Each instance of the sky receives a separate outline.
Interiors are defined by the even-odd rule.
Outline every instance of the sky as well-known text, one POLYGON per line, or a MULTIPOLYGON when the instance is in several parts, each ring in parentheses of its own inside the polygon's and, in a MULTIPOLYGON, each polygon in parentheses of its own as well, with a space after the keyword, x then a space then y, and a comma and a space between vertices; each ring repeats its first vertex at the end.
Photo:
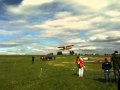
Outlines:
POLYGON ((68 45, 74 45, 72 49, 70 50, 74 50, 76 54, 77 53, 98 53, 103 54, 110 53, 110 54, 117 50, 120 52, 120 0, 0 0, 0 54, 42 54, 55 53, 55 54, 60 50, 56 47, 68 45))

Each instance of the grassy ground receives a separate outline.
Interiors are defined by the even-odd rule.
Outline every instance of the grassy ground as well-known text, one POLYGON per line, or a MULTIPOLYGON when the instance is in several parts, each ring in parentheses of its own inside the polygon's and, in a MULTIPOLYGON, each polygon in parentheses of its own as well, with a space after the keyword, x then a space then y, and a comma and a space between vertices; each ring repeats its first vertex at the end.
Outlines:
MULTIPOLYGON (((78 71, 75 64, 75 60, 76 56, 56 56, 56 60, 54 61, 41 61, 39 56, 35 56, 35 62, 33 65, 31 61, 31 56, 0 56, 0 90, 90 90, 88 89, 95 90, 117 90, 117 88, 114 82, 112 84, 108 85, 107 86, 104 82, 104 77, 103 72, 101 69, 101 64, 99 63, 84 63, 86 67, 84 70, 84 74, 85 73, 83 78, 79 78, 76 74, 78 71)), ((90 58, 90 60, 95 60, 97 61, 102 60, 102 57, 95 56, 93 57, 89 56, 90 58)), ((111 72, 111 76, 113 80, 113 72, 111 72)))

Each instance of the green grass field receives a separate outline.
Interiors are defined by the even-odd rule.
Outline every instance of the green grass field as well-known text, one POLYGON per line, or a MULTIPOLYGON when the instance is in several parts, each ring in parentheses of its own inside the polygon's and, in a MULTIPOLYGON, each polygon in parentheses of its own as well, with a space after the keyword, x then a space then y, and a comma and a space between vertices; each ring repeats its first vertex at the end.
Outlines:
MULTIPOLYGON (((108 85, 105 84, 104 80, 104 76, 103 72, 101 68, 101 64, 99 63, 85 63, 83 64, 87 67, 85 68, 84 69, 84 77, 82 78, 78 77, 76 74, 78 71, 75 62, 76 56, 56 56, 56 60, 52 61, 42 61, 40 60, 40 56, 35 56, 35 62, 33 65, 31 61, 31 56, 0 56, 0 90, 90 90, 117 90, 117 88, 114 82, 112 84, 108 85)), ((90 58, 90 60, 94 60, 98 61, 103 59, 103 57, 99 56, 100 57, 96 56, 92 57, 93 56, 89 56, 90 58)), ((111 76, 113 80, 113 72, 111 72, 111 76)))

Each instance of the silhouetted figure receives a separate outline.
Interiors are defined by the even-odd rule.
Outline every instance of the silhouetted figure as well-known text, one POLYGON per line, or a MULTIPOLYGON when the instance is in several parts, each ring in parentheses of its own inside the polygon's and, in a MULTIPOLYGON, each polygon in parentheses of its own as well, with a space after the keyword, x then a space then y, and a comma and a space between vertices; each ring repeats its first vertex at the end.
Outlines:
POLYGON ((102 64, 102 68, 104 71, 105 80, 106 84, 110 83, 111 81, 110 74, 110 70, 112 67, 111 62, 109 62, 107 57, 105 57, 104 60, 105 60, 102 64))
POLYGON ((34 64, 34 59, 35 59, 33 55, 32 57, 32 64, 34 64))
POLYGON ((118 90, 120 90, 120 74, 119 72, 119 76, 118 85, 118 90))
POLYGON ((120 75, 120 54, 119 56, 118 51, 116 51, 112 54, 111 59, 113 66, 114 73, 115 79, 115 80, 117 83, 120 75))

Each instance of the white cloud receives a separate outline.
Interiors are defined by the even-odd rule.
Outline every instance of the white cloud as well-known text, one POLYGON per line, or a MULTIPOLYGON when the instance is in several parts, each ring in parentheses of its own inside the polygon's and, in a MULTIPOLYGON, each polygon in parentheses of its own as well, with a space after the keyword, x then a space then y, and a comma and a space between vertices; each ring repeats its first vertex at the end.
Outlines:
POLYGON ((53 30, 55 29, 51 30, 49 27, 49 30, 44 30, 44 33, 43 31, 42 35, 39 36, 43 38, 46 37, 49 38, 47 37, 52 37, 56 35, 63 34, 64 34, 63 30, 53 30))
POLYGON ((11 47, 20 46, 21 44, 13 41, 9 41, 7 42, 2 42, 0 43, 0 47, 7 48, 11 47))
POLYGON ((31 0, 23 0, 22 3, 23 6, 30 6, 28 5, 32 6, 33 5, 34 6, 39 5, 43 5, 43 4, 52 2, 54 0, 33 0, 35 1, 31 0))
POLYGON ((60 12, 54 15, 55 19, 46 21, 43 23, 39 24, 39 23, 35 25, 31 26, 28 27, 31 28, 39 28, 47 30, 80 30, 78 31, 82 30, 86 30, 89 29, 94 28, 93 22, 94 23, 98 23, 103 22, 105 21, 105 17, 103 16, 97 15, 99 16, 95 15, 97 16, 91 15, 72 15, 72 13, 68 12, 63 12, 65 11, 61 12, 60 12))
POLYGON ((105 33, 105 34, 109 36, 116 37, 120 36, 120 30, 116 31, 112 30, 114 31, 109 31, 105 33), (114 35, 113 36, 113 34, 114 34, 114 35))
POLYGON ((55 46, 47 46, 46 45, 45 50, 48 50, 55 51, 59 49, 55 46))
POLYGON ((62 12, 60 12, 55 15, 55 18, 63 18, 71 16, 71 13, 66 11, 62 12))
POLYGON ((82 40, 78 38, 73 38, 66 41, 68 43, 74 43, 72 44, 77 43, 85 43, 87 41, 83 40, 82 40))
POLYGON ((36 53, 39 54, 47 54, 51 52, 57 53, 55 52, 58 50, 57 46, 53 45, 48 45, 50 46, 45 45, 41 45, 37 43, 32 43, 31 45, 30 43, 28 47, 27 45, 27 49, 26 52, 29 53, 30 53, 30 50, 33 54, 33 50, 36 55, 36 53))
POLYGON ((92 18, 88 21, 92 23, 93 22, 99 22, 104 21, 104 17, 102 16, 97 16, 92 18))
POLYGON ((90 47, 82 47, 81 50, 95 50, 99 47, 92 46, 88 46, 90 47))
POLYGON ((76 4, 78 6, 84 6, 88 8, 92 8, 91 9, 96 11, 102 9, 108 5, 109 0, 68 0, 64 0, 64 3, 66 1, 66 3, 70 3, 74 5, 76 8, 76 4))
POLYGON ((19 34, 21 32, 19 31, 12 31, 4 30, 0 30, 0 35, 8 35, 19 34))
POLYGON ((90 40, 94 41, 95 40, 106 40, 107 36, 105 35, 97 34, 97 35, 90 37, 90 40))
POLYGON ((40 6, 47 3, 53 2, 53 0, 33 0, 35 1, 31 0, 23 0, 21 4, 17 6, 10 6, 8 7, 8 11, 13 13, 18 14, 30 13, 30 11, 34 11, 35 10, 31 9, 37 6, 40 6))
POLYGON ((102 32, 98 34, 95 34, 90 37, 90 40, 94 41, 95 40, 102 41, 100 40, 105 40, 109 39, 109 36, 112 40, 112 38, 115 39, 120 37, 120 33, 119 35, 120 31, 105 31, 107 32, 102 32))
POLYGON ((28 22, 24 19, 18 19, 20 20, 9 21, 10 24, 15 23, 24 23, 28 22))
MULTIPOLYGON (((120 45, 120 40, 117 41, 112 44, 120 45)), ((119 49, 120 49, 120 48, 119 47, 119 49)))
POLYGON ((42 24, 35 25, 33 26, 29 26, 32 28, 41 28, 47 30, 67 30, 65 29, 72 30, 76 30, 85 29, 83 30, 90 28, 91 26, 91 22, 93 22, 93 20, 89 21, 88 19, 88 21, 83 19, 88 18, 84 16, 78 16, 80 15, 76 16, 74 16, 67 13, 68 12, 63 13, 65 12, 61 13, 62 12, 59 13, 54 16, 58 18, 56 19, 47 21, 42 24), (61 18, 60 14, 61 15, 62 13, 62 17, 64 14, 64 17, 61 18))
POLYGON ((107 30, 103 29, 93 29, 95 30, 91 30, 86 33, 86 35, 92 35, 99 34, 100 32, 100 34, 105 32, 107 30))
POLYGON ((113 17, 119 17, 120 15, 120 11, 108 11, 107 10, 106 15, 113 17))
POLYGON ((120 17, 113 17, 115 18, 111 18, 110 21, 111 22, 116 22, 120 23, 120 17))

